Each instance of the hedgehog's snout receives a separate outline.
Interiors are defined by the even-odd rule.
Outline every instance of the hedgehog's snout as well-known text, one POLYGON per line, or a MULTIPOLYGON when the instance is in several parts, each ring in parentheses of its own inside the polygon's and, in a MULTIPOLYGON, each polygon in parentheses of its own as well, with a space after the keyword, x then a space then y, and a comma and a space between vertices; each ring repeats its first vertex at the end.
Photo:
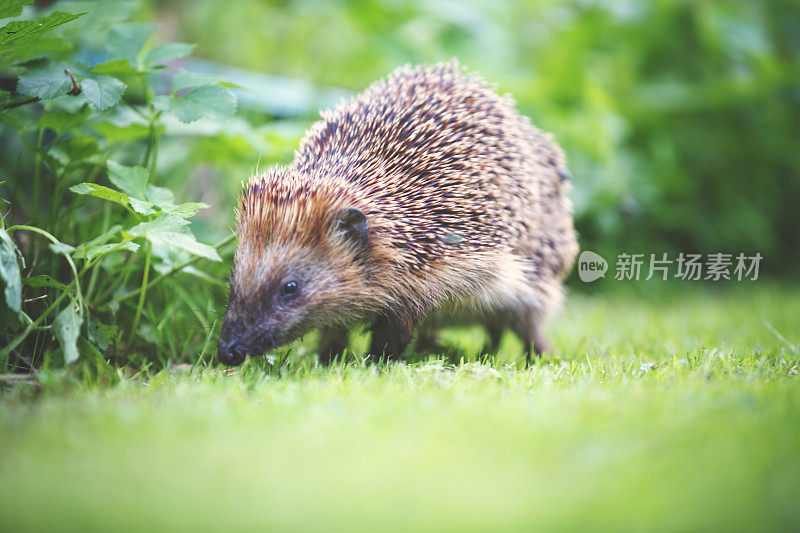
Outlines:
POLYGON ((246 353, 243 346, 239 342, 238 338, 234 338, 226 341, 221 339, 218 349, 217 356, 219 362, 231 366, 237 366, 243 363, 246 357, 246 353))
POLYGON ((226 318, 223 324, 217 351, 217 358, 220 363, 231 366, 237 366, 242 364, 248 355, 261 355, 267 350, 277 347, 274 338, 260 325, 249 324, 241 319, 230 319, 226 318))
POLYGON ((237 366, 243 363, 246 357, 248 351, 242 335, 243 330, 241 320, 232 320, 228 317, 224 320, 218 347, 217 358, 220 363, 232 366, 237 366))

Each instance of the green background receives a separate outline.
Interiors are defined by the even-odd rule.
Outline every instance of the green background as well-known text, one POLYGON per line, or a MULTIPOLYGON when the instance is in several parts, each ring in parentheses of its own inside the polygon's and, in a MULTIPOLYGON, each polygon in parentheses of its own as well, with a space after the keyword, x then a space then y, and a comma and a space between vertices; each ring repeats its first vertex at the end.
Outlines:
MULTIPOLYGON (((233 5, 210 0, 151 3, 148 14, 162 20, 162 30, 169 38, 198 43, 197 55, 225 64, 307 81, 317 88, 335 87, 357 92, 400 65, 437 62, 454 58, 516 98, 520 110, 542 129, 553 132, 567 153, 575 183, 576 220, 582 247, 612 256, 620 252, 762 252, 767 272, 796 278, 800 254, 800 228, 795 209, 800 196, 800 12, 797 2, 632 0, 616 1, 473 1, 237 2, 233 5)), ((229 166, 218 166, 220 180, 239 184, 229 166)), ((297 117, 304 125, 317 114, 315 108, 297 117)), ((261 124, 265 118, 251 114, 252 123, 261 124)), ((245 164, 252 165, 256 154, 248 154, 245 164)))

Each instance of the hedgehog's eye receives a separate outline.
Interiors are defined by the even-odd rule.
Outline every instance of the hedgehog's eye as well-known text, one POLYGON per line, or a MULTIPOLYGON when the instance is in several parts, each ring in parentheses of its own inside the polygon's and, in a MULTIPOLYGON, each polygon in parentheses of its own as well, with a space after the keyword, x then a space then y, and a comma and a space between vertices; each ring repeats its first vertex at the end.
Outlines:
POLYGON ((283 299, 290 299, 297 295, 299 291, 299 284, 295 281, 290 281, 282 285, 280 292, 280 297, 283 299))

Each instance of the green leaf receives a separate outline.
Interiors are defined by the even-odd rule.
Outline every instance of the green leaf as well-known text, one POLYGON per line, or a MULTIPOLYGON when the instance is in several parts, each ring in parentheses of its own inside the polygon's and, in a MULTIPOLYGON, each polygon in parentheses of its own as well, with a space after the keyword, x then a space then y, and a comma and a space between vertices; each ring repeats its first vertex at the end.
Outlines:
POLYGON ((21 14, 23 6, 30 4, 34 0, 0 0, 0 19, 4 18, 15 17, 21 14))
POLYGON ((121 81, 113 77, 99 75, 92 78, 85 78, 80 82, 83 93, 92 105, 101 110, 105 110, 114 106, 120 99, 125 89, 126 85, 121 81))
POLYGON ((165 210, 169 213, 174 214, 183 218, 189 218, 195 215, 200 209, 204 209, 210 207, 208 204, 202 203, 184 203, 165 210))
POLYGON ((131 235, 135 237, 147 236, 151 234, 157 234, 172 233, 184 231, 184 227, 188 225, 188 221, 176 216, 168 214, 161 214, 151 221, 140 223, 128 230, 131 235))
POLYGON ((208 207, 206 204, 194 203, 175 204, 174 194, 169 189, 146 183, 150 174, 142 167, 129 167, 121 165, 113 161, 108 161, 109 178, 111 182, 123 192, 104 186, 92 183, 82 183, 74 186, 69 189, 77 194, 90 195, 112 201, 122 205, 129 205, 137 212, 145 215, 156 213, 155 207, 162 211, 176 215, 181 218, 187 218, 193 215, 201 208, 208 207))
POLYGON ((67 285, 47 275, 38 275, 40 276, 23 278, 22 283, 32 288, 39 288, 46 287, 57 288, 62 291, 68 291, 69 289, 67 285))
POLYGON ((127 241, 106 244, 106 242, 118 234, 122 228, 120 225, 114 225, 105 232, 89 242, 80 245, 73 254, 74 258, 92 260, 97 257, 107 255, 116 251, 125 250, 136 252, 139 248, 139 244, 127 241))
POLYGON ((107 164, 109 180, 118 188, 129 196, 144 200, 146 197, 146 190, 149 174, 145 168, 138 166, 130 167, 122 165, 113 161, 109 160, 107 164))
POLYGON ((157 47, 150 51, 147 55, 144 62, 145 66, 150 67, 168 62, 191 54, 195 47, 195 45, 184 43, 168 43, 157 47))
POLYGON ((0 29, 0 45, 3 45, 24 39, 27 40, 40 34, 48 31, 58 26, 76 19, 86 13, 73 14, 60 11, 56 11, 48 16, 37 20, 19 21, 14 21, 10 22, 0 29))
POLYGON ((122 242, 99 245, 90 247, 75 254, 75 258, 84 258, 90 261, 97 257, 104 256, 117 251, 128 250, 126 251, 136 252, 140 248, 139 244, 127 241, 122 241, 122 242))
POLYGON ((37 69, 29 70, 20 75, 17 87, 17 92, 26 96, 37 97, 44 100, 67 94, 72 86, 71 79, 65 71, 63 64, 50 63, 46 67, 37 69))
POLYGON ((99 184, 85 182, 80 184, 70 187, 71 191, 77 194, 88 195, 111 201, 124 206, 130 206, 134 211, 145 215, 152 214, 157 211, 153 208, 153 204, 147 201, 137 199, 129 196, 116 190, 99 184))
POLYGON ((154 109, 161 112, 170 112, 170 97, 166 95, 156 95, 151 99, 151 103, 154 109))
POLYGON ((155 213, 157 211, 153 208, 153 204, 147 201, 140 200, 136 198, 130 197, 129 199, 132 209, 137 212, 141 214, 147 215, 155 213))
POLYGON ((170 213, 164 213, 151 221, 139 224, 128 231, 134 236, 144 236, 152 243, 156 254, 163 257, 170 249, 177 249, 184 250, 190 253, 216 261, 222 261, 215 248, 198 242, 194 236, 187 227, 188 221, 181 217, 170 213))
POLYGON ((8 62, 12 64, 18 64, 58 52, 64 52, 72 49, 73 45, 62 37, 49 35, 29 40, 25 39, 0 47, 0 56, 8 62))
POLYGON ((71 191, 77 194, 88 195, 114 202, 118 204, 126 206, 130 205, 130 201, 127 195, 116 190, 99 184, 85 182, 74 186, 70 187, 71 191))
POLYGON ((89 340, 94 344, 102 351, 108 350, 113 344, 119 332, 119 328, 115 325, 106 325, 93 317, 87 321, 87 329, 89 340))
POLYGON ((126 59, 137 69, 142 67, 139 57, 145 44, 149 38, 156 29, 157 25, 150 23, 125 23, 115 25, 111 28, 108 35, 106 48, 109 53, 110 59, 126 59))
POLYGON ((18 251, 11 238, 5 230, 0 229, 0 275, 5 283, 5 301, 9 308, 16 314, 21 314, 21 279, 19 266, 17 260, 18 251))
POLYGON ((54 110, 43 113, 36 121, 37 126, 51 129, 60 135, 66 131, 72 130, 84 122, 89 116, 90 110, 84 105, 78 113, 72 113, 61 110, 54 110))
POLYGON ((143 124, 132 123, 125 125, 118 125, 111 122, 93 122, 94 128, 105 138, 106 142, 110 144, 144 138, 149 135, 149 128, 143 124))
POLYGON ((57 254, 65 254, 67 255, 72 253, 75 249, 74 247, 65 243, 59 242, 57 243, 53 243, 49 245, 50 249, 57 254))
POLYGON ((224 80, 224 78, 218 75, 214 75, 202 74, 181 70, 172 78, 172 95, 182 90, 195 87, 216 85, 224 80))
POLYGON ((153 208, 154 204, 162 203, 169 207, 173 205, 174 199, 171 192, 166 189, 147 184, 149 177, 148 171, 142 167, 127 167, 108 160, 109 178, 112 183, 127 194, 129 203, 134 210, 143 214, 151 214, 156 212, 153 208))
POLYGON ((68 364, 78 359, 79 355, 76 345, 80 330, 83 321, 77 307, 74 303, 69 303, 56 317, 53 324, 54 334, 60 345, 64 354, 64 363, 68 364))
POLYGON ((230 118, 236 113, 236 99, 233 93, 228 89, 216 86, 203 86, 179 97, 171 97, 170 102, 170 109, 182 122, 189 123, 206 116, 214 118, 230 118))
POLYGON ((71 161, 78 161, 86 159, 99 152, 98 140, 94 137, 88 136, 75 136, 62 143, 61 147, 69 157, 71 161))
POLYGON ((127 59, 115 59, 98 64, 91 68, 90 72, 94 74, 117 76, 127 76, 136 74, 138 72, 127 59))
POLYGON ((201 243, 190 233, 175 233, 173 234, 165 233, 161 234, 150 235, 148 239, 152 242, 154 246, 160 246, 166 249, 175 248, 184 250, 192 254, 206 258, 215 261, 221 261, 221 257, 217 253, 216 249, 208 245, 201 243))
POLYGON ((171 209, 175 204, 174 195, 169 189, 162 187, 151 185, 147 186, 146 196, 147 200, 158 207, 163 210, 171 209))

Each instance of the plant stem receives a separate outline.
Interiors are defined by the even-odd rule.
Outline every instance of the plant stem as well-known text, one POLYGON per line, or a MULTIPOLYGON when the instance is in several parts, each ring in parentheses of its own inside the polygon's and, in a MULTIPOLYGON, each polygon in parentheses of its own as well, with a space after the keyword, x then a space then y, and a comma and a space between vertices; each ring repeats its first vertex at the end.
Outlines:
POLYGON ((153 171, 155 167, 155 159, 157 152, 157 148, 158 138, 156 134, 156 124, 160 112, 156 112, 152 104, 152 93, 145 80, 144 76, 140 76, 139 81, 142 87, 146 101, 146 105, 149 115, 149 130, 147 147, 142 162, 142 166, 151 170, 150 180, 152 181, 153 177, 153 171))
POLYGON ((38 219, 40 202, 41 182, 41 169, 43 161, 42 154, 42 147, 44 128, 39 128, 36 146, 34 166, 34 179, 33 202, 31 213, 31 221, 35 223, 38 219))
POLYGON ((139 294, 139 299, 133 323, 129 337, 129 342, 133 339, 141 314, 148 286, 148 280, 150 267, 152 247, 150 241, 147 240, 145 254, 145 262, 142 285, 139 294))
MULTIPOLYGON (((93 293, 96 285, 99 269, 93 269, 90 277, 88 286, 85 297, 87 302, 91 300, 91 296, 93 293)), ((110 223, 110 204, 106 201, 104 208, 103 225, 102 223, 103 232, 107 231, 109 227, 110 223)), ((84 268, 87 268, 88 262, 87 263, 84 268)))
POLYGON ((50 200, 50 227, 53 228, 58 226, 58 212, 62 205, 65 190, 63 186, 65 181, 64 177, 67 170, 66 165, 58 175, 54 175, 53 191, 50 200))
POLYGON ((154 130, 153 125, 153 121, 152 116, 150 121, 149 126, 148 140, 146 148, 142 161, 142 167, 149 168, 150 155, 152 151, 153 145, 153 132, 154 130))
POLYGON ((157 127, 158 114, 156 114, 153 119, 151 123, 151 134, 153 137, 153 146, 151 155, 150 160, 150 165, 149 170, 150 174, 149 179, 151 183, 155 182, 156 169, 156 165, 160 140, 160 136, 155 133, 156 125, 157 127))

